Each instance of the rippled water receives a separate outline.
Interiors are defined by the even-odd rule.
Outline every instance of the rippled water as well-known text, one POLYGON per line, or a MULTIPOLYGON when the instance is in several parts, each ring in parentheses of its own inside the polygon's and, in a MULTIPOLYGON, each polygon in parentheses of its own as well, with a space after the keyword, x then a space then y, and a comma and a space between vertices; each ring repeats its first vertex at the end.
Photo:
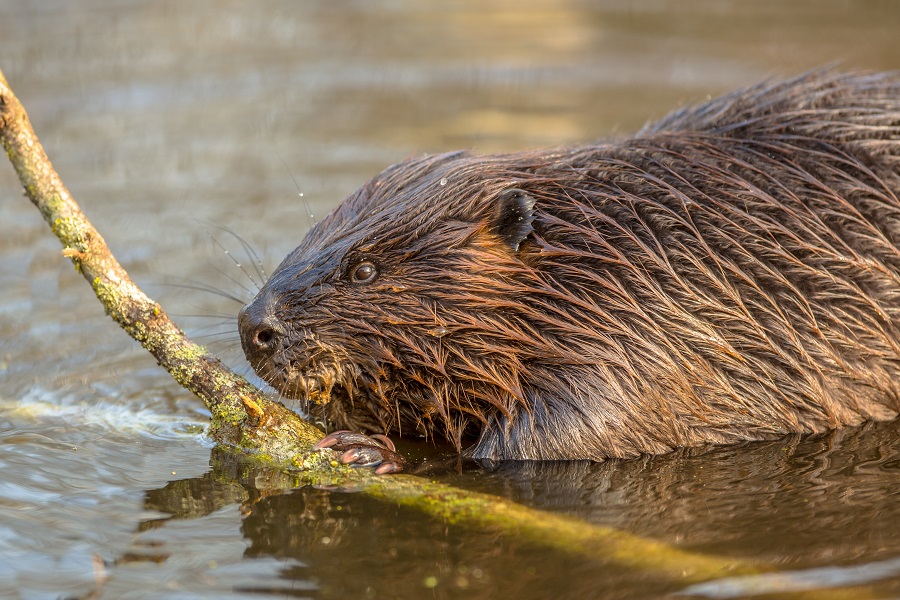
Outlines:
MULTIPOLYGON (((891 2, 571 1, 280 1, 0 0, 0 66, 27 107, 43 142, 67 184, 133 277, 193 334, 235 365, 242 365, 232 322, 239 304, 187 286, 212 286, 246 300, 254 284, 224 254, 221 245, 240 257, 240 245, 223 227, 237 232, 259 250, 269 268, 297 243, 311 221, 299 193, 319 217, 376 171, 413 153, 467 147, 491 151, 571 143, 630 132, 677 106, 776 74, 787 75, 827 63, 872 69, 900 69, 900 5, 891 2)), ((25 198, 10 167, 0 170, 0 598, 372 597, 377 598, 651 598, 685 589, 687 585, 588 558, 576 558, 513 538, 434 521, 420 514, 353 494, 307 489, 275 494, 277 474, 250 470, 213 450, 202 434, 206 412, 110 322, 25 198)), ((847 597, 900 597, 900 426, 889 422, 814 437, 595 465, 579 463, 473 465, 440 479, 700 552, 755 561, 779 575, 705 583, 686 592, 725 597, 845 590, 847 597)))

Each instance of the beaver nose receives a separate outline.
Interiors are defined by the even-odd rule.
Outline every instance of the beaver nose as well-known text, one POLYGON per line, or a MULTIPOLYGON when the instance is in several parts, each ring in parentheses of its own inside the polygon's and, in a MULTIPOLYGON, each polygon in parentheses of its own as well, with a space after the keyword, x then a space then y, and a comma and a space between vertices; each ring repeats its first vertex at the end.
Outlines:
POLYGON ((277 346, 277 341, 281 333, 280 328, 267 301, 264 297, 258 297, 238 313, 238 323, 242 346, 245 354, 249 358, 256 356, 271 354, 277 346))

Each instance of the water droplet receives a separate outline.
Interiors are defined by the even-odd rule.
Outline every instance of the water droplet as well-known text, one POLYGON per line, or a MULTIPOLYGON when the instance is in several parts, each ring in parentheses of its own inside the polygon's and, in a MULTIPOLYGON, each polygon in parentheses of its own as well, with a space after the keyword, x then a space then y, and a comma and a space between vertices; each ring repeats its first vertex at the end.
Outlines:
POLYGON ((447 178, 442 178, 439 183, 441 186, 445 186, 448 182, 447 178))

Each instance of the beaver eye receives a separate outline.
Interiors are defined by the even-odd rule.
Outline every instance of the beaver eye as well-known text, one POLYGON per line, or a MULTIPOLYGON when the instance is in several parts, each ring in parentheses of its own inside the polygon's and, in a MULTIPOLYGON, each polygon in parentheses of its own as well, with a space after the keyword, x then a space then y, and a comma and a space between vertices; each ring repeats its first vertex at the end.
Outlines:
POLYGON ((358 264, 351 269, 351 277, 354 283, 367 283, 375 279, 377 275, 377 270, 375 266, 372 262, 365 261, 358 264))

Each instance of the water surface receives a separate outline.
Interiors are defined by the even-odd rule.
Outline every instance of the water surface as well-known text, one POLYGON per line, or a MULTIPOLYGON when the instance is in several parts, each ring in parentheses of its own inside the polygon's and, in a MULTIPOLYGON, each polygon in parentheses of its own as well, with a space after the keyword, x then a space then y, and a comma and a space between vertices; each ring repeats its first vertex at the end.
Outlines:
MULTIPOLYGON (((313 221, 383 167, 416 153, 472 148, 487 152, 569 144, 626 134, 678 106, 760 80, 831 63, 876 70, 900 68, 900 5, 891 2, 583 1, 282 1, 0 0, 0 66, 30 112, 36 129, 66 183, 133 277, 194 335, 243 370, 232 318, 240 304, 178 284, 212 286, 248 300, 255 283, 223 253, 223 246, 240 256, 240 244, 221 228, 233 229, 259 250, 268 269, 294 247, 313 221)), ((268 494, 268 473, 250 471, 212 450, 202 431, 207 413, 109 320, 23 196, 10 167, 0 168, 0 596, 12 598, 347 598, 655 598, 687 587, 656 575, 550 550, 507 536, 447 524, 355 494, 312 489, 268 494)), ((566 514, 699 552, 757 562, 785 572, 783 579, 733 580, 687 591, 731 597, 823 587, 845 590, 850 598, 900 596, 900 450, 898 424, 876 424, 820 436, 603 464, 570 463, 475 465, 439 477, 459 487, 496 494, 538 509, 566 514)))

